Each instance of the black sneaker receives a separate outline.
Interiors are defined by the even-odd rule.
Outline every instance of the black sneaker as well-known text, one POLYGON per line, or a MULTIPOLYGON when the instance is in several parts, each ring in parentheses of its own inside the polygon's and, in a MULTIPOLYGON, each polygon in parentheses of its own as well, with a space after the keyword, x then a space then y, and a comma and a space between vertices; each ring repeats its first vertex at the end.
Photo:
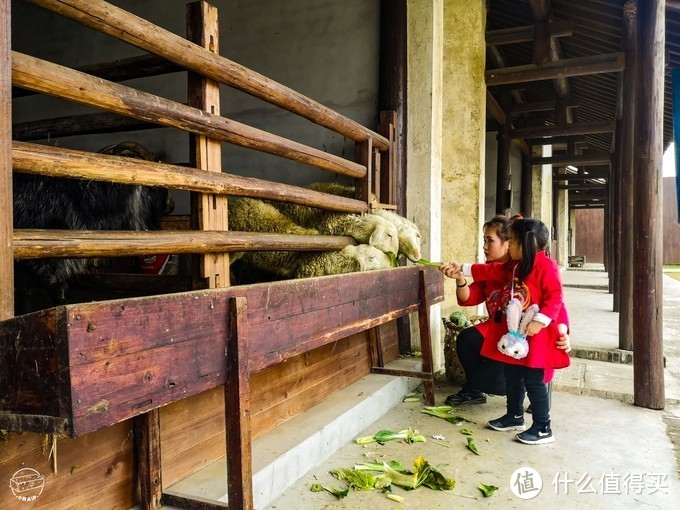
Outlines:
POLYGON ((549 425, 539 427, 533 426, 524 432, 516 434, 517 439, 521 442, 525 444, 533 445, 553 443, 555 439, 553 434, 549 425))
POLYGON ((487 398, 484 392, 474 390, 470 391, 466 390, 460 390, 457 394, 449 395, 445 400, 445 404, 455 407, 460 405, 467 404, 483 404, 487 402, 487 398))
POLYGON ((487 425, 492 429, 498 431, 502 431, 517 430, 524 431, 526 427, 525 426, 524 419, 523 415, 519 416, 512 416, 507 414, 502 417, 494 420, 489 421, 487 425))

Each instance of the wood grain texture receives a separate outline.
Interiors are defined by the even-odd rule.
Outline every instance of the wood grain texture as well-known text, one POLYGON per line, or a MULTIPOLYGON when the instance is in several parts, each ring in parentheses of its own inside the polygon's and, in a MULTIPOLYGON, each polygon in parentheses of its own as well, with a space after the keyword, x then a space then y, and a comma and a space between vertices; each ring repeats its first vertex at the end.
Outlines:
POLYGON ((16 86, 59 97, 163 126, 176 128, 251 149, 255 149, 347 176, 361 178, 366 175, 366 168, 335 155, 266 132, 229 119, 128 87, 98 78, 49 62, 16 52, 12 52, 12 82, 16 86))
POLYGON ((128 12, 101 0, 31 0, 31 2, 152 53, 158 54, 183 67, 225 84, 229 85, 292 112, 339 133, 355 141, 364 141, 370 138, 374 140, 374 144, 382 150, 388 149, 388 141, 381 136, 325 106, 279 83, 236 63, 193 44, 178 36, 128 12))
MULTIPOLYGON (((424 297, 430 305, 443 300, 443 277, 436 269, 414 266, 378 271, 140 298, 70 305, 36 315, 29 321, 19 318, 2 323, 3 347, 20 351, 28 363, 41 345, 60 346, 61 358, 48 351, 43 356, 49 363, 58 390, 44 386, 40 375, 22 386, 6 378, 6 385, 14 394, 43 391, 45 395, 30 409, 31 413, 70 419, 71 435, 82 435, 225 383, 225 352, 229 326, 228 301, 234 297, 245 297, 249 304, 243 333, 249 338, 249 371, 254 373, 314 349, 387 322, 418 309, 424 297), (427 284, 421 297, 419 293, 419 276, 421 272, 427 284), (24 340, 26 328, 33 328, 30 342, 24 340), (59 399, 58 410, 49 399, 59 399), (52 323, 51 328, 34 324, 52 323)), ((13 394, 1 403, 3 412, 20 415, 29 410, 13 394)), ((25 366, 21 373, 29 371, 31 367, 25 366)))
POLYGON ((13 215, 12 182, 12 164, 11 143, 12 135, 11 124, 12 120, 11 85, 11 36, 10 17, 11 5, 10 0, 0 0, 0 237, 2 241, 0 248, 0 320, 8 319, 14 315, 13 249, 12 244, 13 215))

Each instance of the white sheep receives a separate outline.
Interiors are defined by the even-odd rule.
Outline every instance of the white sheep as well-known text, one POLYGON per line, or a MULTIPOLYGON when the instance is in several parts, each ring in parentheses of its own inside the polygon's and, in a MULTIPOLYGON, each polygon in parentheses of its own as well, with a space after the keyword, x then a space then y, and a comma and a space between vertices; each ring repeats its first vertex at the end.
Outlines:
POLYGON ((421 235, 418 228, 414 223, 392 211, 384 209, 376 209, 371 213, 383 218, 392 223, 396 226, 398 235, 399 251, 399 255, 403 255, 413 262, 418 262, 421 258, 421 235))
MULTIPOLYGON (((418 262, 421 258, 421 242, 422 238, 419 229, 414 223, 392 211, 377 208, 373 210, 372 214, 379 216, 397 227, 399 247, 398 255, 403 255, 413 262, 418 262)), ((306 186, 310 189, 317 191, 350 198, 355 197, 355 191, 353 187, 333 182, 317 182, 306 186)), ((375 203, 377 198, 373 195, 372 199, 375 203)))
POLYGON ((383 218, 370 214, 353 214, 332 212, 313 207, 289 203, 277 202, 272 205, 297 224, 303 227, 316 229, 319 234, 326 235, 349 236, 355 239, 359 244, 369 244, 386 253, 397 254, 399 248, 398 233, 396 226, 383 218))
POLYGON ((378 249, 368 244, 348 245, 342 251, 326 252, 304 252, 300 257, 294 274, 295 278, 303 278, 362 271, 386 269, 391 267, 391 260, 387 255, 378 249))

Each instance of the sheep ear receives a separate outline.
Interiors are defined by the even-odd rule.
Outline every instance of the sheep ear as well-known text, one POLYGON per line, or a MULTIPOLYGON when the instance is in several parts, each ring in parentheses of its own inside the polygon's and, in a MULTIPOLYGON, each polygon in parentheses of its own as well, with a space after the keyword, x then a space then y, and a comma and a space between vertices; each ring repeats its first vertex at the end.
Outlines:
POLYGON ((382 240, 384 240, 386 236, 386 230, 384 225, 378 224, 373 231, 369 239, 368 245, 369 244, 373 246, 380 245, 382 240))

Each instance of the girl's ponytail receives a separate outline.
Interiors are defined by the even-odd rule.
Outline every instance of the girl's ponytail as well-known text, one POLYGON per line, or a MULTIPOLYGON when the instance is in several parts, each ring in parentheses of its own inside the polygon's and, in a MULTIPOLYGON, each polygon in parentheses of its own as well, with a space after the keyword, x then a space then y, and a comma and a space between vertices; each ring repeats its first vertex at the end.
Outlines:
POLYGON ((522 219, 512 223, 510 229, 520 244, 522 249, 522 258, 519 264, 519 280, 523 281, 533 270, 536 254, 547 247, 549 243, 549 233, 547 227, 540 221, 533 219, 522 219))

